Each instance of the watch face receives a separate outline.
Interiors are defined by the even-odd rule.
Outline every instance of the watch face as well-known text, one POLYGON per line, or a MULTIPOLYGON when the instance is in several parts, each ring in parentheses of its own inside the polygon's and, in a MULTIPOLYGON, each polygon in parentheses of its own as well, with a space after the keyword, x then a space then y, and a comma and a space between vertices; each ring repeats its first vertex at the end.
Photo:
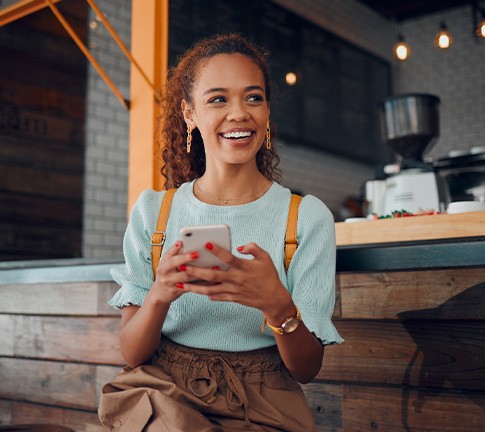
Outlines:
POLYGON ((291 318, 282 325, 282 327, 285 333, 292 333, 297 328, 299 324, 299 320, 298 320, 295 318, 291 318))

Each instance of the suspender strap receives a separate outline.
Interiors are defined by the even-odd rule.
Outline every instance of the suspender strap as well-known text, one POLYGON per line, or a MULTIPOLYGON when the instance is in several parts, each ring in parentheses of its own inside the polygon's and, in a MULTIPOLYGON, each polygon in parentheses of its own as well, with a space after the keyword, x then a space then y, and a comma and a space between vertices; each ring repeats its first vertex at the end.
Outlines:
POLYGON ((287 272, 292 258, 298 246, 297 239, 297 232, 298 210, 299 205, 302 199, 302 196, 296 194, 292 194, 288 213, 288 217, 286 233, 285 244, 285 265, 287 272))
POLYGON ((172 200, 177 188, 171 188, 166 191, 161 205, 156 231, 153 234, 151 239, 152 253, 152 264, 154 279, 155 279, 156 270, 158 266, 160 259, 162 249, 165 239, 166 226, 170 211, 172 200))

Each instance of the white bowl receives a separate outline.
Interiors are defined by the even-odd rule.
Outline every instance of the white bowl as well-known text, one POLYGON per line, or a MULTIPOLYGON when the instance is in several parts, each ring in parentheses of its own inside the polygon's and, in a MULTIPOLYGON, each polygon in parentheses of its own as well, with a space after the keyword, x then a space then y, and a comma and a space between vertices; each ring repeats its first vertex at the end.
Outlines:
POLYGON ((447 211, 448 214, 452 214, 468 212, 483 211, 485 210, 485 203, 477 201, 456 201, 458 202, 453 202, 449 204, 447 211))

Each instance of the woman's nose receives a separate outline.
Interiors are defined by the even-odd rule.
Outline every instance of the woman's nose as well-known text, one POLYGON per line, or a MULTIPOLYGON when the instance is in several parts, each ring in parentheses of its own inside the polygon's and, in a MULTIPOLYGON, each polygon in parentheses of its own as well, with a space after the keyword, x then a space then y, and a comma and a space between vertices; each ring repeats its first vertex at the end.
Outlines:
POLYGON ((230 109, 228 113, 227 118, 229 120, 237 121, 241 121, 249 119, 249 112, 246 107, 244 103, 240 102, 242 103, 237 103, 231 104, 230 109))

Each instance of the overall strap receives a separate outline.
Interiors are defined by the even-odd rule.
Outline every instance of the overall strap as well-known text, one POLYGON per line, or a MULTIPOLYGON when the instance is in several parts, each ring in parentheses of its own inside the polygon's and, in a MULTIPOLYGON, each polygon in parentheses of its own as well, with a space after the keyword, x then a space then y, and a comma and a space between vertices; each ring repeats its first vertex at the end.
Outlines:
POLYGON ((165 240, 165 236, 167 221, 169 216, 171 205, 173 197, 177 189, 175 188, 171 188, 166 191, 162 201, 156 229, 151 238, 152 254, 152 264, 154 279, 155 279, 156 270, 158 266, 160 259, 162 248, 165 240))
POLYGON ((302 196, 296 194, 292 194, 288 213, 288 217, 286 233, 285 242, 285 265, 287 272, 292 258, 298 246, 297 237, 297 231, 298 211, 299 205, 302 199, 302 196))

